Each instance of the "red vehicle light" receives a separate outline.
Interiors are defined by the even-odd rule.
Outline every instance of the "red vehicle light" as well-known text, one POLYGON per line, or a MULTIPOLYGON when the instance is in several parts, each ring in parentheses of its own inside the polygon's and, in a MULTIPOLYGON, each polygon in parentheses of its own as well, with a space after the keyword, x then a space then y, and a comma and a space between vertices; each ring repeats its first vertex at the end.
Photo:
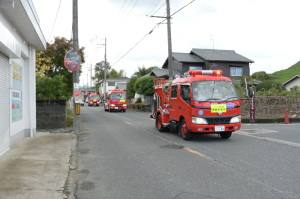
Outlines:
POLYGON ((220 76, 222 75, 222 71, 220 70, 192 70, 188 71, 188 74, 192 76, 203 75, 211 75, 220 76))

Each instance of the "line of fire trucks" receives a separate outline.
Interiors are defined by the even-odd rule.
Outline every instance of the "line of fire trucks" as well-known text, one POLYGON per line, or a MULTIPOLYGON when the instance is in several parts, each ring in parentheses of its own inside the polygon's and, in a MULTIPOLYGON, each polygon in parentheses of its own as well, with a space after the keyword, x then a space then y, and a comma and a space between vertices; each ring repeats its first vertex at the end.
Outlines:
MULTIPOLYGON (((172 81, 162 78, 154 78, 154 85, 155 91, 152 102, 150 117, 154 119, 156 127, 160 132, 169 131, 175 131, 185 140, 190 140, 193 134, 219 134, 221 138, 226 139, 230 138, 233 132, 239 130, 241 126, 241 101, 238 96, 232 81, 227 77, 222 77, 222 70, 190 70, 181 77, 177 77, 172 81)), ((112 89, 106 94, 103 106, 106 112, 117 111, 126 112, 128 102, 126 98, 126 92, 122 89, 112 89)), ((100 102, 99 94, 95 100, 92 95, 89 100, 88 105, 94 105, 99 106, 100 102)), ((253 91, 251 88, 246 91, 249 97, 253 96, 253 91)))

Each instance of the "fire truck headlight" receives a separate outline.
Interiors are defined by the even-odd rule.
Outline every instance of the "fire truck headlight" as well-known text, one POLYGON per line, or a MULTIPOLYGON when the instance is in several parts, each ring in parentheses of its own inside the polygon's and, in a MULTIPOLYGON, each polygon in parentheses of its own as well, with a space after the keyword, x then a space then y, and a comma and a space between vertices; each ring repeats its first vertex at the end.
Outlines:
POLYGON ((115 107, 115 104, 110 104, 110 106, 115 107))
POLYGON ((207 124, 207 120, 203 118, 196 117, 192 117, 192 123, 195 124, 207 124))
POLYGON ((231 119, 230 123, 240 123, 241 121, 241 116, 239 115, 240 116, 236 116, 232 118, 231 119))
POLYGON ((123 104, 124 107, 127 107, 127 104, 123 104))

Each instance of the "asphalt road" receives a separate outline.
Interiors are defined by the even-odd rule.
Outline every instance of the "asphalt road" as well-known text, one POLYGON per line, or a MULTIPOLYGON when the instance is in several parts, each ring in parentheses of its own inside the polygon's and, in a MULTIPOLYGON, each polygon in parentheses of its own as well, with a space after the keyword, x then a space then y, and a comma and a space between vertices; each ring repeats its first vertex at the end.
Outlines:
POLYGON ((300 124, 262 125, 244 125, 240 131, 234 133, 230 139, 226 140, 222 139, 217 135, 211 135, 195 136, 192 141, 185 141, 175 133, 171 132, 162 133, 158 132, 154 125, 154 120, 149 118, 149 113, 129 111, 125 113, 117 112, 104 112, 103 107, 85 107, 80 110, 81 130, 78 138, 77 159, 77 168, 80 177, 77 183, 76 195, 77 199, 94 199, 98 198, 111 199, 173 199, 207 199, 226 198, 230 199, 265 198, 279 199, 286 198, 300 198, 300 129, 300 124))

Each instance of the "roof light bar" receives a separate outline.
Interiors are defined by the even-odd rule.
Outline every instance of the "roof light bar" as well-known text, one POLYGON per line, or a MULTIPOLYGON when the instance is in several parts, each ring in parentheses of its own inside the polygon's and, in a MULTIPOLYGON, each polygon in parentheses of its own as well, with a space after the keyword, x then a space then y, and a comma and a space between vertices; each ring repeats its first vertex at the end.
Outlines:
POLYGON ((222 75, 222 71, 220 70, 192 70, 188 71, 188 74, 192 76, 203 75, 211 75, 220 76, 222 75))

